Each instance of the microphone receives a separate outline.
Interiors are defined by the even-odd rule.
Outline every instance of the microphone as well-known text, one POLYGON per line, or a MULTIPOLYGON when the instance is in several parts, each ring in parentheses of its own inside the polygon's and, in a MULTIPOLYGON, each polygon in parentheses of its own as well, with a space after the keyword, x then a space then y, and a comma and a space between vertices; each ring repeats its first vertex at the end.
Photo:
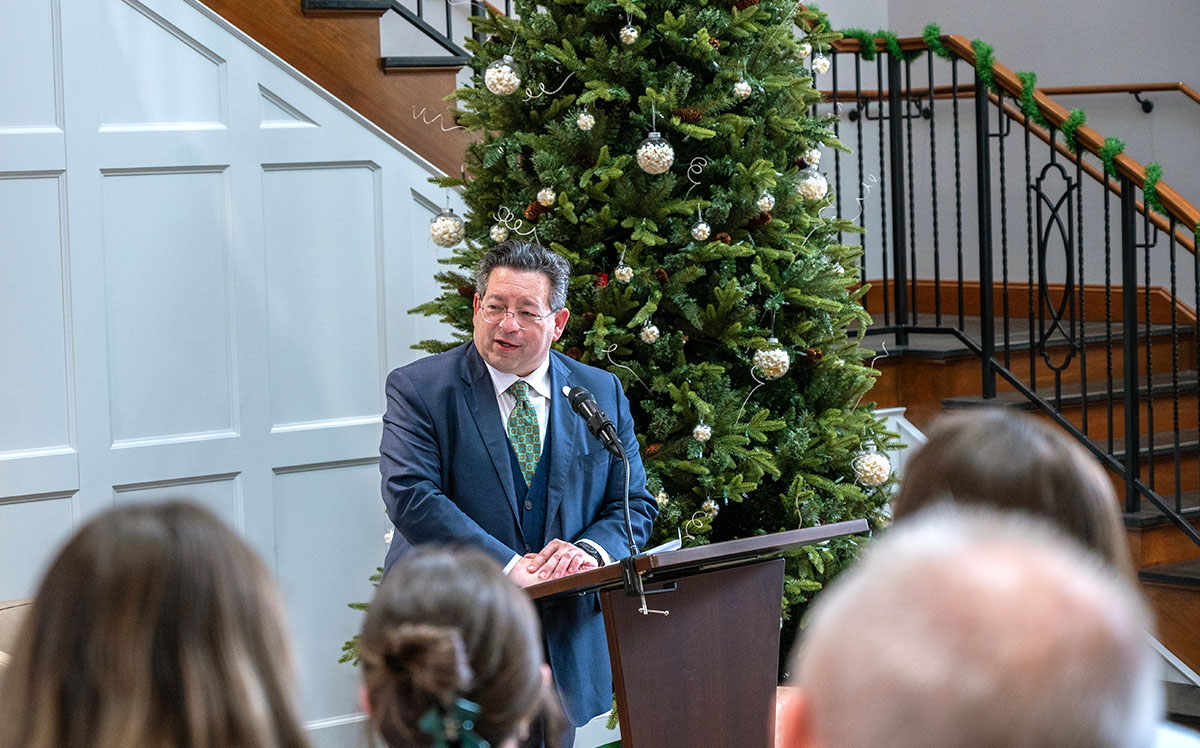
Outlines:
MULTIPOLYGON (((639 554, 634 538, 629 503, 630 466, 625 454, 624 445, 620 440, 614 425, 606 414, 600 409, 592 393, 582 386, 570 388, 564 385, 561 390, 567 398, 573 410, 584 418, 589 432, 603 444, 606 449, 624 463, 623 512, 630 555, 621 561, 627 587, 631 584, 629 575, 633 572, 632 559, 639 554)), ((641 577, 633 573, 634 583, 639 590, 641 586, 641 577)))
POLYGON ((600 409, 593 395, 586 388, 579 386, 571 388, 563 386, 562 390, 574 411, 584 418, 589 432, 611 453, 619 459, 624 460, 625 456, 624 447, 618 436, 614 425, 606 414, 600 409))

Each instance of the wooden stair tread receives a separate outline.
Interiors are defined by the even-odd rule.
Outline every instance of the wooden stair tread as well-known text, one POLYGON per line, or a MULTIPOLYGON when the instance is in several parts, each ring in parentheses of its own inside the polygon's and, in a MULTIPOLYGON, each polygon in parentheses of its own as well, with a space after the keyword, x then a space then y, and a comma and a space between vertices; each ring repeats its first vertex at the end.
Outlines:
MULTIPOLYGON (((997 392, 996 398, 985 399, 980 396, 957 396, 944 399, 942 403, 945 409, 967 409, 981 407, 1001 407, 1025 410, 1035 410, 1038 406, 1016 391, 997 392)), ((1171 393, 1177 384, 1182 394, 1187 394, 1186 390, 1196 388, 1200 378, 1195 370, 1181 371, 1172 376, 1170 372, 1151 375, 1149 387, 1144 376, 1139 376, 1139 399, 1171 393)), ((1062 403, 1063 407, 1078 405, 1084 402, 1084 386, 1078 383, 1064 383, 1061 388, 1062 403)), ((1109 396, 1107 381, 1097 381, 1086 382, 1086 402, 1104 402, 1109 396)), ((1052 387, 1037 388, 1036 393, 1051 402, 1055 402, 1055 393, 1052 387)), ((1113 383, 1112 395, 1114 399, 1123 398, 1125 383, 1121 380, 1113 383)))
POLYGON ((1167 717, 1170 721, 1191 726, 1200 726, 1200 687, 1182 683, 1166 682, 1165 687, 1167 717))
MULTIPOLYGON (((894 341, 894 333, 878 334, 868 334, 862 342, 862 347, 882 352, 885 345, 890 355, 929 358, 949 358, 973 355, 953 334, 910 332, 907 346, 897 346, 894 341)), ((1025 319, 1010 319, 1008 351, 1028 351, 1030 346, 1029 337, 1029 321, 1025 319)), ((1103 343, 1110 339, 1103 322, 1088 322, 1084 329, 1084 343, 1089 344, 1103 343)), ((1151 324, 1148 334, 1145 325, 1138 324, 1136 337, 1140 339, 1153 338, 1170 338, 1173 332, 1170 324, 1151 324)), ((982 329, 980 317, 965 317, 962 334, 971 340, 980 340, 982 329)), ((1123 325, 1114 321, 1111 325, 1111 340, 1114 346, 1114 357, 1119 357, 1119 346, 1123 333, 1123 325)), ((1004 350, 1002 320, 997 318, 995 322, 997 352, 1004 350)), ((1173 334, 1181 337, 1191 333, 1191 326, 1178 325, 1173 334)), ((1067 344, 1057 337, 1048 346, 1051 350, 1063 347, 1067 344)), ((957 323, 957 318, 950 320, 943 315, 943 327, 948 330, 952 327, 948 322, 957 323)))
POLYGON ((1142 569, 1138 572, 1139 581, 1189 587, 1200 589, 1200 559, 1189 560, 1149 567, 1142 569))

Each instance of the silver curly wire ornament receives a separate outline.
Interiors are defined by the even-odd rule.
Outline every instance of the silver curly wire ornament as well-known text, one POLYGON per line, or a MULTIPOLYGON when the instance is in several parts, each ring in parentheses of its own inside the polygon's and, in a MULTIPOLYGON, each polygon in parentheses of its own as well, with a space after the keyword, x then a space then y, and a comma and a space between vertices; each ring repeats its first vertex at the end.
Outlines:
POLYGON ((546 95, 552 95, 561 91, 568 81, 573 77, 574 72, 568 74, 559 86, 553 90, 546 89, 543 83, 538 83, 539 92, 535 93, 529 87, 525 91, 525 95, 524 102, 532 101, 546 95))
POLYGON ((432 118, 426 117, 427 107, 422 107, 418 113, 415 105, 412 109, 412 118, 415 120, 419 119, 426 125, 432 125, 437 124, 443 132, 448 132, 459 129, 467 129, 463 126, 456 125, 448 128, 440 121, 444 118, 444 113, 439 113, 432 118))
POLYGON ((696 156, 691 162, 688 167, 686 174, 687 178, 691 185, 685 193, 685 201, 693 188, 702 184, 698 179, 693 179, 693 175, 700 176, 705 168, 708 164, 707 158, 703 156, 696 156))
POLYGON ((510 209, 506 206, 501 206, 495 213, 491 214, 493 221, 498 224, 504 226, 505 229, 520 236, 533 236, 537 242, 536 225, 527 231, 520 230, 524 225, 524 221, 516 217, 510 209))
POLYGON ((651 389, 637 374, 633 369, 626 365, 617 362, 611 357, 611 353, 618 349, 618 344, 612 344, 603 351, 607 360, 614 366, 629 371, 636 381, 644 387, 648 392, 653 393, 651 389))

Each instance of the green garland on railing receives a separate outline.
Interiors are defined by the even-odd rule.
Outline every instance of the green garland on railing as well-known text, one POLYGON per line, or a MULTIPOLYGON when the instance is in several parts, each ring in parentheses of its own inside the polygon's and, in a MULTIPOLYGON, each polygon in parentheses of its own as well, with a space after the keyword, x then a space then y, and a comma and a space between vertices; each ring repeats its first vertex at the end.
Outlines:
POLYGON ((1063 134, 1064 142, 1068 148, 1072 153, 1076 153, 1078 149, 1078 145, 1076 139, 1076 133, 1079 127, 1085 123, 1086 119, 1086 113, 1081 109, 1077 108, 1071 110, 1060 128, 1063 134))
POLYGON ((937 23, 930 23, 924 27, 922 36, 929 49, 934 55, 947 60, 953 60, 954 54, 940 42, 941 28, 937 23))
POLYGON ((862 47, 861 57, 865 61, 873 61, 877 53, 875 42, 875 34, 860 28, 847 28, 840 31, 844 38, 855 39, 859 41, 862 47))
POLYGON ((999 94, 999 87, 994 78, 994 51, 991 45, 981 40, 977 39, 970 42, 976 58, 975 65, 977 75, 987 88, 993 92, 999 94))
POLYGON ((1045 128, 1050 128, 1050 123, 1044 116, 1037 105, 1034 96, 1036 85, 1037 75, 1033 72, 1018 72, 1016 74, 1022 84, 1022 92, 1020 98, 1020 106, 1027 118, 1033 123, 1045 128))
POLYGON ((870 32, 860 28, 850 28, 839 31, 844 38, 858 39, 862 47, 862 59, 866 61, 873 61, 877 55, 876 40, 883 39, 888 52, 893 58, 907 61, 915 59, 923 53, 919 50, 905 53, 901 47, 898 35, 891 31, 881 30, 870 32))
POLYGON ((1107 137, 1098 151, 1098 154, 1105 167, 1105 171, 1112 177, 1118 177, 1115 165, 1115 160, 1116 156, 1123 152, 1125 147, 1125 143, 1119 139, 1114 137, 1107 137))
POLYGON ((1146 175, 1143 187, 1145 205, 1166 216, 1167 212, 1158 197, 1157 190, 1157 185, 1162 176, 1162 169, 1160 165, 1155 162, 1151 162, 1146 165, 1146 175))

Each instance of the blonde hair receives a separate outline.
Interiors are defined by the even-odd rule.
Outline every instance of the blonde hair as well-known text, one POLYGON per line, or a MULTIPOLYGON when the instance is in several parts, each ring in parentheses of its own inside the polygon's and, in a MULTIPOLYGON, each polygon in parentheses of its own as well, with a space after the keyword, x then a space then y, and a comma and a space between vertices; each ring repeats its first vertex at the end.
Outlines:
POLYGON ((304 748, 307 744, 290 697, 294 678, 283 624, 284 610, 268 571, 252 550, 211 513, 183 502, 119 508, 92 519, 66 544, 49 568, 22 629, 12 662, 0 686, 0 700, 6 713, 0 724, 0 748, 304 748))
POLYGON ((428 550, 403 557, 386 575, 368 609, 359 643, 372 729, 391 748, 427 747, 433 742, 418 724, 431 708, 445 710, 461 697, 481 707, 474 730, 494 747, 515 736, 530 719, 546 716, 546 744, 555 745, 564 725, 552 686, 542 678, 543 659, 540 628, 532 602, 490 558, 476 551, 428 550))
POLYGON ((1125 572, 1131 573, 1132 565, 1114 489, 1098 460, 1066 434, 1040 419, 998 408, 940 417, 928 431, 928 440, 907 463, 899 491, 892 501, 894 518, 899 522, 927 507, 944 502, 1024 512, 1048 521, 1125 572))

